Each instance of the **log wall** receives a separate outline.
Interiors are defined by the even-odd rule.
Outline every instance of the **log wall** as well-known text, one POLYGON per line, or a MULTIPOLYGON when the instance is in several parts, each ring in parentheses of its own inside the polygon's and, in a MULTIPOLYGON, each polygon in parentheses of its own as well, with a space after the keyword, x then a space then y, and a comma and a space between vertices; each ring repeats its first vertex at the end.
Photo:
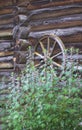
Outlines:
MULTIPOLYGON (((59 0, 51 0, 53 1, 47 0, 32 0, 29 2, 23 1, 22 3, 18 2, 17 15, 16 19, 17 18, 19 22, 19 24, 18 31, 15 30, 15 38, 20 41, 22 41, 19 46, 22 46, 24 47, 19 47, 19 49, 22 53, 22 51, 26 51, 26 43, 28 47, 28 40, 34 44, 34 45, 36 44, 35 39, 39 38, 44 35, 47 34, 51 34, 53 33, 59 36, 63 42, 66 48, 74 47, 79 49, 79 54, 82 54, 82 1, 80 0, 63 0, 65 1, 59 0), (24 40, 24 44, 22 45, 22 43, 24 40)), ((21 62, 22 64, 22 59, 21 62)), ((79 56, 78 57, 79 59, 79 56)), ((81 58, 80 59, 81 61, 81 58)))
POLYGON ((75 48, 79 48, 80 62, 81 64, 82 62, 82 0, 27 0, 4 0, 0 0, 0 125, 2 124, 1 119, 5 114, 2 114, 2 110, 1 106, 3 106, 6 102, 7 96, 9 92, 8 87, 4 85, 3 78, 5 76, 4 81, 8 84, 11 73, 15 71, 20 70, 25 67, 26 60, 27 54, 27 49, 30 44, 34 45, 32 46, 34 47, 36 43, 36 39, 46 34, 50 34, 53 33, 59 36, 62 40, 66 48, 75 47, 75 48))
POLYGON ((5 117, 6 115, 7 114, 3 112, 3 108, 7 100, 7 97, 9 93, 9 89, 7 85, 10 80, 11 74, 14 70, 13 58, 14 54, 14 47, 15 43, 13 39, 13 35, 12 31, 14 27, 16 24, 14 19, 15 15, 15 9, 13 3, 12 5, 12 0, 9 1, 9 0, 8 1, 4 0, 5 1, 0 0, 0 130, 2 130, 2 126, 3 122, 2 121, 2 117, 5 117))

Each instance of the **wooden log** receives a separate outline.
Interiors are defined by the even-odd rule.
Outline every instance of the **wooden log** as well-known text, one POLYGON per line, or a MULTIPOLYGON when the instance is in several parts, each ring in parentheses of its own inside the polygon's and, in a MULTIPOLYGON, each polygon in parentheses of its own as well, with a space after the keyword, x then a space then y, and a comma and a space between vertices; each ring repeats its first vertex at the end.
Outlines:
POLYGON ((13 10, 12 8, 3 8, 5 9, 0 9, 0 15, 9 14, 10 14, 14 11, 13 10))
POLYGON ((6 14, 4 15, 0 15, 0 20, 3 19, 8 19, 9 17, 9 19, 14 17, 14 14, 6 14))
POLYGON ((13 64, 11 63, 3 62, 5 63, 0 63, 0 69, 8 69, 13 68, 13 64))
POLYGON ((73 27, 69 28, 71 27, 68 28, 56 29, 54 29, 46 30, 34 32, 30 32, 28 37, 40 38, 41 37, 45 35, 55 34, 59 36, 67 36, 77 33, 82 33, 82 27, 79 27, 75 26, 77 27, 73 27))
MULTIPOLYGON (((36 20, 30 21, 29 25, 32 26, 46 25, 56 24, 55 23, 57 24, 58 23, 60 23, 60 24, 64 22, 65 24, 65 22, 69 22, 72 21, 70 22, 76 21, 80 21, 78 20, 82 21, 82 14, 74 14, 76 15, 63 16, 56 18, 49 18, 36 20)), ((27 22, 23 23, 26 24, 26 23, 27 22)), ((28 25, 28 24, 27 23, 27 25, 28 25)), ((77 26, 78 26, 78 25, 77 24, 77 26)))
POLYGON ((3 51, 1 52, 0 53, 0 57, 9 56, 14 55, 14 52, 12 51, 3 51))
POLYGON ((42 25, 36 26, 38 25, 31 27, 31 31, 40 31, 52 29, 58 29, 71 27, 82 26, 82 21, 80 20, 76 20, 78 21, 68 21, 59 23, 55 23, 46 25, 42 25))
MULTIPOLYGON (((69 32, 68 34, 70 35, 63 35, 63 34, 62 32, 60 36, 59 34, 61 33, 59 33, 55 35, 58 35, 60 37, 64 44, 67 44, 65 45, 69 44, 70 47, 73 42, 74 44, 77 43, 77 46, 79 42, 81 45, 82 46, 81 42, 82 44, 82 33, 80 32, 75 33, 75 32, 71 34, 69 32)), ((39 39, 43 36, 48 34, 49 35, 49 32, 45 32, 41 34, 42 33, 38 32, 36 33, 34 35, 34 33, 31 35, 29 36, 34 36, 34 37, 39 39)), ((50 35, 52 34, 56 34, 54 32, 55 31, 50 31, 53 33, 50 33, 50 35)))
MULTIPOLYGON (((68 0, 70 1, 66 0, 64 1, 59 1, 49 2, 46 4, 42 4, 40 3, 37 7, 37 3, 36 1, 36 5, 32 5, 32 4, 27 5, 27 9, 29 10, 33 10, 38 9, 52 7, 57 6, 61 6, 75 4, 82 4, 82 0, 68 0)), ((27 3, 22 4, 25 5, 27 3)), ((31 3, 32 3, 32 2, 31 1, 31 3)))
POLYGON ((65 43, 63 44, 68 43, 69 43, 71 47, 71 43, 82 43, 82 33, 75 33, 77 34, 66 36, 60 36, 61 40, 65 43))
POLYGON ((13 56, 9 56, 5 57, 0 57, 0 62, 4 62, 13 61, 13 56))
POLYGON ((19 7, 18 5, 17 10, 18 14, 27 14, 28 11, 26 7, 19 7))
POLYGON ((32 13, 35 15, 32 15, 31 20, 37 20, 35 19, 39 20, 37 19, 42 19, 46 18, 44 19, 49 18, 55 18, 53 17, 57 18, 63 16, 68 16, 66 15, 70 16, 68 15, 78 14, 82 14, 82 7, 73 7, 75 8, 71 7, 69 7, 65 9, 61 9, 61 8, 58 10, 48 10, 47 8, 47 11, 43 10, 45 11, 41 10, 42 11, 38 10, 36 13, 36 11, 32 13))
POLYGON ((12 5, 12 1, 10 0, 3 0, 5 1, 1 0, 0 1, 0 7, 4 7, 7 6, 5 7, 12 5))
MULTIPOLYGON (((3 78, 6 74, 7 73, 11 74, 13 72, 14 74, 14 68, 6 68, 8 69, 2 68, 4 69, 0 69, 0 73, 4 73, 3 78)), ((1 75, 0 74, 0 76, 1 76, 1 75)), ((9 75, 8 74, 8 76, 9 76, 9 75)))
POLYGON ((13 29, 14 26, 13 23, 8 24, 10 23, 6 24, 0 25, 0 30, 11 29, 13 29))
POLYGON ((9 49, 12 45, 12 43, 8 42, 3 42, 1 43, 0 44, 0 51, 2 51, 6 49, 9 49))
POLYGON ((9 19, 10 18, 6 19, 1 19, 0 21, 0 25, 6 24, 13 23, 14 18, 13 20, 13 18, 9 19))
POLYGON ((16 37, 18 39, 22 38, 20 39, 27 39, 28 35, 30 31, 31 26, 30 28, 30 26, 26 27, 24 26, 20 27, 16 26, 15 27, 13 30, 13 36, 16 40, 16 37))
POLYGON ((12 29, 8 29, 6 30, 1 31, 0 29, 0 37, 11 36, 12 36, 12 29))
POLYGON ((21 14, 22 15, 18 15, 17 17, 20 22, 26 21, 28 17, 28 16, 21 14))

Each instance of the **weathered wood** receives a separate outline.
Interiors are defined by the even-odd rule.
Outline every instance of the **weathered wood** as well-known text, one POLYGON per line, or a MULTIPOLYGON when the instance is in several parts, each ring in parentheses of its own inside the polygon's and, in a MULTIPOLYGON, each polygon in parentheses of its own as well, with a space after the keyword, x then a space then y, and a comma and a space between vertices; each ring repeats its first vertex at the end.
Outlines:
POLYGON ((0 51, 2 51, 11 47, 12 44, 8 42, 9 43, 5 42, 7 43, 0 43, 0 51))
POLYGON ((13 30, 13 36, 16 40, 16 38, 21 39, 19 38, 23 39, 27 38, 30 31, 31 26, 30 28, 30 26, 26 27, 23 26, 21 27, 16 26, 13 30))
POLYGON ((37 20, 35 19, 39 20, 37 19, 50 18, 54 18, 55 17, 56 18, 64 16, 68 16, 69 18, 69 15, 78 14, 82 14, 82 7, 73 7, 75 8, 69 7, 70 8, 62 9, 61 8, 58 10, 49 10, 48 12, 48 8, 46 12, 45 9, 43 12, 43 10, 35 12, 35 14, 33 13, 34 14, 31 18, 31 20, 37 20))
POLYGON ((9 68, 7 69, 13 68, 13 64, 12 63, 8 63, 4 62, 5 63, 0 63, 0 69, 4 69, 7 68, 5 69, 9 68))
POLYGON ((14 26, 13 23, 8 24, 10 23, 7 24, 3 25, 5 24, 1 25, 0 26, 0 30, 11 29, 13 29, 14 26))
MULTIPOLYGON (((13 9, 11 8, 3 8, 5 9, 0 9, 0 15, 9 14, 13 13, 13 9)), ((1 3, 0 2, 0 4, 1 4, 1 3)))
POLYGON ((12 0, 3 0, 5 1, 1 0, 0 1, 0 7, 3 7, 12 5, 12 0))
POLYGON ((0 53, 0 57, 7 56, 14 55, 14 52, 12 51, 3 51, 1 52, 0 53))
POLYGON ((65 43, 70 43, 70 47, 71 47, 71 43, 82 43, 82 33, 75 33, 77 34, 67 36, 63 37, 65 36, 60 36, 61 40, 65 43))
POLYGON ((6 14, 4 15, 0 15, 0 20, 3 19, 8 19, 9 17, 9 19, 14 17, 14 14, 6 14))
POLYGON ((82 27, 70 27, 72 28, 68 27, 70 28, 60 29, 53 29, 40 31, 34 32, 30 32, 28 37, 32 37, 39 38, 44 35, 57 34, 55 35, 61 36, 65 36, 77 33, 82 33, 82 27))
MULTIPOLYGON (((80 15, 76 15, 64 16, 63 17, 50 19, 51 18, 42 19, 31 21, 30 21, 29 25, 34 26, 40 26, 38 25, 42 26, 40 25, 45 25, 58 24, 56 23, 60 24, 64 22, 64 23, 67 22, 80 21, 78 20, 82 21, 82 14, 78 14, 80 15)), ((25 21, 24 25, 26 23, 25 21)), ((77 24, 76 28, 78 26, 77 24)))
MULTIPOLYGON (((82 4, 82 0, 68 0, 70 1, 67 0, 63 1, 59 1, 49 2, 46 4, 40 4, 42 3, 38 4, 38 7, 36 3, 36 5, 32 5, 32 4, 27 5, 27 9, 30 10, 38 9, 43 8, 45 8, 57 6, 61 6, 75 4, 80 4, 78 3, 82 4)), ((25 2, 24 5, 26 4, 25 2)))
MULTIPOLYGON (((20 14, 22 15, 18 15, 18 20, 21 22, 26 21, 28 17, 27 16, 27 15, 20 14)), ((17 17, 16 16, 16 18, 17 18, 17 17)))
POLYGON ((2 62, 13 61, 13 56, 9 56, 5 57, 0 57, 0 62, 2 62))
POLYGON ((1 31, 0 29, 0 37, 11 36, 12 36, 12 29, 8 29, 6 30, 1 31))
POLYGON ((47 25, 39 25, 38 27, 38 25, 31 27, 31 31, 40 31, 52 29, 65 28, 71 27, 82 26, 82 21, 80 20, 76 20, 78 21, 69 21, 57 23, 55 23, 47 25))
POLYGON ((6 19, 1 19, 0 21, 0 25, 6 24, 6 25, 10 23, 13 23, 13 18, 9 19, 10 18, 6 19))

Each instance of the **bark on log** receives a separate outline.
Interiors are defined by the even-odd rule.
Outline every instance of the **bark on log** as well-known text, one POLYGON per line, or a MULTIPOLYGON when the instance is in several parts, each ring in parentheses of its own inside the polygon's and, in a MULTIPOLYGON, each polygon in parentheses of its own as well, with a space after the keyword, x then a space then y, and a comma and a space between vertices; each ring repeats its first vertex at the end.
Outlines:
POLYGON ((12 63, 8 63, 4 62, 5 63, 0 63, 0 69, 8 69, 13 68, 13 64, 12 63))
POLYGON ((47 11, 49 10, 45 11, 45 9, 43 13, 43 11, 39 11, 38 9, 37 14, 35 11, 35 13, 31 18, 31 20, 37 20, 35 19, 39 20, 37 19, 51 18, 55 17, 56 18, 64 16, 68 16, 66 15, 70 16, 68 15, 78 14, 82 14, 82 7, 73 7, 75 8, 70 7, 69 8, 63 9, 59 8, 61 9, 54 11, 55 10, 47 11))
POLYGON ((0 20, 3 19, 9 19, 14 17, 14 14, 6 14, 4 15, 0 15, 0 20))
POLYGON ((12 36, 12 29, 9 30, 9 29, 1 31, 0 32, 0 37, 11 36, 12 36))
POLYGON ((0 7, 7 7, 12 5, 12 0, 3 0, 5 1, 1 0, 0 1, 0 7))
POLYGON ((75 33, 77 34, 67 36, 63 37, 65 36, 60 36, 61 40, 65 43, 69 43, 71 48, 71 43, 82 43, 82 33, 75 33))
POLYGON ((10 23, 6 24, 0 25, 0 30, 11 29, 13 29, 14 26, 13 23, 8 24, 10 23))
POLYGON ((4 62, 13 61, 13 56, 9 56, 5 57, 0 57, 0 62, 4 62))
MULTIPOLYGON (((12 8, 7 8, 5 9, 6 8, 0 10, 0 15, 9 14, 10 14, 14 11, 13 10, 12 8)), ((0 2, 0 4, 1 4, 1 3, 0 2)))
POLYGON ((0 53, 0 57, 9 56, 14 55, 14 52, 12 51, 3 51, 1 52, 0 53))
POLYGON ((61 6, 75 4, 82 4, 82 0, 68 0, 70 1, 66 0, 64 1, 60 1, 50 2, 47 4, 39 4, 38 6, 36 5, 37 6, 29 4, 27 7, 28 10, 32 10, 36 9, 45 8, 57 6, 61 6))
POLYGON ((67 36, 78 33, 82 33, 82 27, 70 27, 72 28, 68 27, 70 28, 60 29, 53 29, 41 31, 34 32, 30 32, 28 37, 40 38, 41 36, 46 35, 55 34, 59 36, 67 36))
POLYGON ((0 45, 0 51, 6 50, 10 48, 11 48, 12 44, 13 43, 7 42, 1 42, 0 45))
POLYGON ((13 23, 14 18, 13 20, 13 18, 9 19, 10 18, 6 19, 1 19, 0 21, 0 25, 6 24, 13 23))
POLYGON ((80 20, 76 20, 78 21, 68 21, 59 23, 55 23, 47 25, 42 25, 36 26, 38 25, 31 27, 31 31, 41 31, 45 30, 54 29, 66 28, 71 27, 82 26, 82 21, 80 20))

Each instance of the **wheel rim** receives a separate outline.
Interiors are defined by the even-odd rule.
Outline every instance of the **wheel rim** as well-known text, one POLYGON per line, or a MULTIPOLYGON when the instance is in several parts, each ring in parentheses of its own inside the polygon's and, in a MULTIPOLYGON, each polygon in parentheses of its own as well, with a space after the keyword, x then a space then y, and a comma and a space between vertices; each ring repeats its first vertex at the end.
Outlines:
POLYGON ((55 35, 46 35, 48 36, 44 36, 40 39, 35 47, 34 56, 34 63, 36 67, 42 67, 44 64, 51 65, 52 63, 53 67, 61 68, 64 68, 65 66, 65 55, 64 50, 65 52, 65 47, 63 43, 59 37, 55 35))

